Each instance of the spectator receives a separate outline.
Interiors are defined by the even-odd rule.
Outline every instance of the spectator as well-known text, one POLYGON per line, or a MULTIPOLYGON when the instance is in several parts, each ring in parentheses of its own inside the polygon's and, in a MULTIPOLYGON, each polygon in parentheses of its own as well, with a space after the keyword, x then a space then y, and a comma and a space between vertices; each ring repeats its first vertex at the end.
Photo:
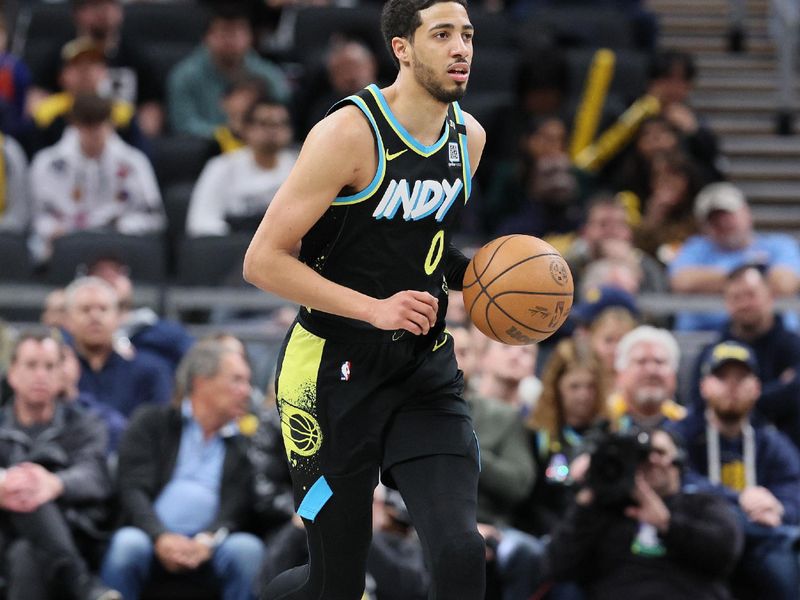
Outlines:
POLYGON ((106 514, 106 503, 113 491, 105 465, 106 429, 100 421, 74 405, 57 402, 57 396, 61 382, 61 368, 58 342, 50 335, 34 333, 22 334, 14 347, 8 379, 14 394, 13 401, 0 412, 0 465, 4 470, 0 485, 0 506, 3 516, 2 531, 11 542, 5 560, 9 579, 8 600, 48 600, 59 589, 59 596, 79 600, 122 600, 119 593, 104 586, 90 575, 89 557, 97 551, 102 535, 100 527, 106 514))
MULTIPOLYGON (((28 163, 23 149, 15 139, 9 136, 0 135, 0 233, 5 232, 27 233, 30 226, 31 216, 31 211, 28 190, 28 163)), ((0 55, 0 105, 2 102, 2 59, 0 55)))
POLYGON ((585 270, 589 263, 602 258, 618 258, 630 262, 639 267, 641 274, 639 289, 645 292, 657 292, 666 291, 667 287, 663 270, 656 260, 633 247, 633 231, 629 222, 626 208, 619 197, 600 193, 589 200, 585 220, 576 239, 564 250, 563 254, 569 265, 577 288, 581 286, 585 270))
POLYGON ((373 535, 367 559, 367 571, 375 583, 376 596, 378 600, 424 600, 429 597, 428 592, 430 577, 424 562, 423 550, 412 524, 410 516, 399 492, 384 487, 376 490, 373 513, 373 535))
POLYGON ((304 137, 315 124, 322 119, 331 107, 341 99, 357 92, 369 85, 378 81, 378 63, 374 52, 364 43, 355 39, 338 39, 334 38, 330 44, 325 56, 324 77, 314 71, 307 81, 306 101, 307 107, 300 109, 301 128, 299 133, 304 137))
MULTIPOLYGON (((123 34, 124 11, 122 0, 71 0, 73 23, 77 37, 84 37, 91 40, 103 53, 108 69, 108 84, 106 90, 112 97, 135 106, 139 122, 147 135, 154 136, 159 133, 163 124, 163 110, 161 103, 163 96, 162 84, 158 80, 152 61, 136 40, 123 34)), ((49 53, 44 58, 42 71, 36 74, 37 95, 55 92, 58 88, 59 52, 61 45, 68 40, 56 39, 49 53)))
POLYGON ((628 431, 633 425, 647 431, 671 421, 676 421, 685 417, 687 411, 674 401, 680 352, 677 342, 669 331, 642 324, 624 336, 617 346, 615 362, 616 372, 616 390, 611 396, 609 406, 614 425, 621 431, 628 431))
POLYGON ((31 79, 31 75, 26 65, 18 58, 8 52, 8 28, 5 19, 0 15, 0 129, 4 134, 18 137, 22 135, 27 125, 25 111, 31 79))
MULTIPOLYGON (((695 217, 701 229, 701 234, 688 239, 668 268, 672 290, 679 293, 722 293, 728 272, 744 264, 762 265, 766 270, 766 278, 773 293, 778 297, 793 296, 800 288, 800 250, 796 241, 788 235, 754 232, 751 213, 743 193, 731 183, 717 183, 704 187, 695 201, 695 217)), ((676 330, 712 330, 721 327, 727 318, 724 312, 703 314, 680 312, 676 317, 676 330)), ((797 315, 788 315, 786 325, 793 329, 797 326, 797 315)))
POLYGON ((51 327, 61 329, 65 329, 66 319, 66 297, 63 289, 59 288, 48 293, 45 299, 44 305, 44 309, 41 315, 40 320, 42 324, 51 327))
POLYGON ((221 101, 222 109, 226 116, 225 123, 217 127, 214 131, 211 152, 212 157, 241 149, 245 146, 244 135, 245 115, 256 100, 266 94, 266 83, 260 77, 244 76, 231 83, 225 91, 221 101))
POLYGON ((616 350, 621 338, 638 325, 640 315, 635 296, 620 288, 609 286, 592 287, 583 294, 584 299, 573 307, 569 318, 575 321, 573 336, 579 344, 588 345, 608 375, 614 374, 615 370, 614 366, 616 350))
POLYGON ((616 172, 608 176, 614 189, 631 193, 637 202, 633 212, 634 221, 638 220, 644 211, 644 204, 648 199, 651 189, 653 162, 656 156, 661 153, 672 152, 680 152, 682 140, 680 133, 672 123, 662 116, 654 116, 644 120, 637 129, 631 146, 620 159, 620 164, 616 172))
POLYGON ((189 56, 175 66, 169 75, 167 86, 170 124, 174 131, 208 138, 213 137, 215 129, 226 121, 220 103, 223 94, 232 81, 247 74, 257 76, 265 80, 268 86, 268 92, 280 101, 288 101, 289 90, 285 75, 274 65, 260 58, 252 48, 253 36, 247 13, 234 3, 217 3, 210 19, 203 44, 189 56))
POLYGON ((660 115, 679 131, 686 145, 687 151, 703 174, 712 180, 721 178, 717 164, 718 158, 718 144, 715 135, 689 105, 689 97, 692 91, 697 71, 693 57, 689 53, 673 50, 663 50, 655 52, 650 67, 647 94, 658 99, 660 106, 660 115))
POLYGON ((72 282, 66 290, 67 329, 72 336, 81 368, 81 374, 78 387, 80 391, 92 394, 98 401, 116 409, 128 418, 139 405, 151 403, 163 404, 169 401, 171 383, 163 370, 147 356, 124 358, 113 349, 113 335, 119 324, 118 298, 113 288, 104 280, 94 277, 83 277, 72 282))
POLYGON ((81 374, 81 366, 74 349, 63 341, 60 345, 61 379, 59 391, 59 399, 65 402, 73 404, 99 417, 105 423, 108 434, 108 454, 113 455, 116 451, 121 436, 127 426, 128 421, 126 417, 109 405, 101 403, 91 394, 85 392, 81 392, 78 386, 81 374))
MULTIPOLYGON (((516 73, 513 106, 510 111, 505 107, 497 107, 495 113, 483 121, 489 133, 482 163, 490 167, 482 173, 493 173, 497 162, 513 158, 522 146, 521 141, 527 131, 526 127, 533 119, 562 114, 569 91, 569 67, 563 51, 554 47, 537 45, 524 54, 516 73)), ((490 179, 480 180, 486 190, 491 184, 490 179)))
POLYGON ((606 400, 609 392, 609 377, 596 356, 587 348, 567 338, 558 344, 549 359, 542 374, 542 393, 532 414, 526 422, 532 436, 532 446, 538 475, 530 497, 517 508, 517 524, 523 529, 538 536, 549 535, 561 520, 574 495, 574 483, 569 475, 569 466, 583 448, 583 435, 599 421, 607 418, 606 400))
POLYGON ((253 520, 254 483, 252 465, 248 458, 248 441, 239 434, 235 420, 247 413, 250 390, 250 368, 240 354, 226 349, 221 344, 205 343, 195 347, 185 358, 185 372, 189 383, 186 398, 169 406, 145 406, 133 419, 120 447, 118 474, 124 527, 115 533, 103 562, 102 577, 106 583, 120 589, 125 600, 137 600, 146 583, 167 573, 194 574, 201 570, 211 571, 220 584, 225 600, 249 600, 255 598, 255 580, 263 559, 264 549, 262 542, 246 530, 253 520))
POLYGON ((694 199, 699 191, 699 174, 686 156, 680 151, 657 153, 651 161, 649 195, 644 199, 641 220, 634 230, 634 244, 638 248, 668 265, 687 238, 698 232, 693 212, 694 199))
POLYGON ((194 189, 188 211, 186 228, 188 236, 221 235, 236 232, 254 232, 263 217, 265 211, 276 191, 289 175, 297 156, 295 152, 288 149, 292 136, 289 112, 287 107, 267 97, 262 97, 255 100, 245 114, 243 132, 247 147, 211 159, 204 169, 194 189))
POLYGON ((536 567, 542 551, 542 544, 534 537, 511 527, 515 508, 530 492, 535 480, 535 464, 530 452, 523 424, 517 406, 520 384, 525 378, 534 374, 536 357, 535 346, 509 346, 490 340, 481 359, 482 371, 475 393, 466 396, 481 451, 481 472, 479 477, 477 510, 478 528, 491 551, 489 557, 502 585, 502 597, 507 600, 529 597, 534 591, 539 574, 536 567))
POLYGON ((521 233, 542 237, 546 235, 571 233, 577 229, 583 216, 585 193, 584 177, 572 166, 567 150, 567 128, 562 119, 556 116, 546 116, 534 120, 527 126, 527 135, 522 138, 518 156, 513 160, 499 163, 484 201, 486 228, 498 235, 521 233))
MULTIPOLYGON (((60 140, 69 122, 69 116, 76 98, 81 95, 99 95, 106 97, 111 86, 106 60, 101 48, 90 38, 84 37, 67 42, 61 51, 62 67, 59 80, 61 90, 45 97, 32 108, 33 128, 25 145, 30 156, 60 140)), ((126 101, 114 98, 111 102, 110 118, 115 130, 126 142, 144 151, 149 148, 142 135, 135 117, 135 107, 126 101)))
POLYGON ((626 507, 606 507, 588 486, 579 492, 547 550, 549 573, 557 581, 575 580, 583 585, 589 597, 598 600, 625 598, 662 598, 693 600, 722 600, 731 598, 725 580, 734 567, 742 546, 742 535, 735 516, 723 499, 711 494, 688 493, 681 490, 681 450, 672 437, 660 428, 652 432, 649 457, 638 466, 632 495, 633 505, 626 507))
POLYGON ((114 287, 119 300, 120 324, 115 336, 115 345, 118 350, 127 349, 127 352, 150 356, 156 361, 161 363, 171 379, 182 358, 194 342, 193 338, 180 323, 160 318, 150 307, 134 308, 134 287, 126 264, 112 256, 108 256, 95 261, 88 269, 88 275, 98 277, 106 281, 114 287))
POLYGON ((142 235, 160 232, 164 227, 165 219, 160 194, 152 167, 146 157, 139 151, 125 143, 114 133, 110 120, 110 103, 99 96, 78 96, 71 113, 72 127, 68 128, 59 143, 36 154, 31 169, 31 193, 33 201, 33 233, 31 244, 33 254, 41 262, 49 260, 53 241, 60 236, 77 231, 108 228, 127 235, 142 235))
POLYGON ((700 393, 701 368, 716 345, 720 342, 728 340, 744 343, 752 349, 756 356, 758 367, 757 374, 762 383, 762 392, 756 406, 760 414, 766 417, 800 448, 800 341, 800 336, 786 328, 780 315, 776 314, 774 307, 774 296, 762 271, 758 268, 745 265, 736 269, 729 274, 724 288, 724 299, 728 320, 719 333, 718 338, 701 351, 695 364, 691 388, 693 396, 692 403, 694 410, 703 411, 705 403, 700 393))
POLYGON ((742 510, 745 527, 745 550, 737 575, 756 589, 759 597, 781 600, 796 599, 800 583, 797 559, 792 548, 800 536, 797 530, 783 527, 800 523, 800 454, 787 438, 772 427, 750 417, 761 390, 755 354, 749 347, 738 342, 728 341, 717 344, 708 355, 702 369, 701 394, 706 402, 707 410, 694 412, 684 421, 675 425, 675 429, 686 439, 690 467, 705 477, 742 510))

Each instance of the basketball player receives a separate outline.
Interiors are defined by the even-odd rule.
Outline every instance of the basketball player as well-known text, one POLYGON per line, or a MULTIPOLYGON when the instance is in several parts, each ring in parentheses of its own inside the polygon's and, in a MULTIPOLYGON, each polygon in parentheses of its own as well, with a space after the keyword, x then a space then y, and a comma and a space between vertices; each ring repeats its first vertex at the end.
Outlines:
POLYGON ((263 599, 358 600, 363 593, 366 556, 370 541, 372 492, 379 478, 401 491, 424 546, 432 577, 430 598, 460 600, 484 598, 484 543, 476 528, 475 504, 479 464, 477 444, 462 396, 462 378, 455 361, 451 336, 443 329, 448 287, 459 289, 468 260, 450 245, 451 228, 470 194, 471 179, 483 150, 485 135, 480 125, 457 106, 466 89, 471 60, 473 30, 463 0, 389 0, 382 13, 382 32, 400 71, 394 83, 383 90, 373 85, 339 102, 310 132, 292 173, 274 198, 247 252, 244 269, 246 280, 303 306, 280 351, 276 388, 285 446, 292 473, 297 510, 307 529, 311 564, 282 574, 265 589, 263 599))

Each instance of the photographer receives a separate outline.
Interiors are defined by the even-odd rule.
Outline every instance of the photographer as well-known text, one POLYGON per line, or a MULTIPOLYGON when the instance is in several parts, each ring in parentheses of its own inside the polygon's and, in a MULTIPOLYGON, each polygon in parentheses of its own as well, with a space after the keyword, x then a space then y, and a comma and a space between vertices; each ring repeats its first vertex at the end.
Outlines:
MULTIPOLYGON (((649 446, 639 438, 640 453, 628 452, 617 457, 643 457, 636 467, 627 505, 603 495, 614 486, 610 480, 607 486, 597 485, 596 460, 601 452, 607 457, 610 444, 601 442, 593 454, 595 472, 590 464, 585 487, 579 492, 562 525, 557 529, 546 555, 548 575, 556 581, 575 581, 583 586, 589 598, 598 599, 638 598, 703 599, 727 599, 731 597, 724 580, 734 565, 742 546, 742 535, 735 516, 723 499, 710 495, 681 492, 682 454, 671 435, 657 427, 649 438, 649 446)), ((608 436, 619 440, 623 435, 608 436)), ((617 485, 625 477, 617 477, 617 485)))

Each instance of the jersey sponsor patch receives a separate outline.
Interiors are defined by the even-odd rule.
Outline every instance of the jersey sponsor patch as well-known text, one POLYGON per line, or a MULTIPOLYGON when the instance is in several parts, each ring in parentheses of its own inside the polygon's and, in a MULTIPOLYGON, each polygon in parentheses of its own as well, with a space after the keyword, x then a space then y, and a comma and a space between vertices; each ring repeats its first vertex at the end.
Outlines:
POLYGON ((454 142, 449 142, 448 147, 448 154, 449 166, 460 166, 460 153, 458 143, 454 142))
POLYGON ((393 179, 389 184, 383 196, 374 211, 372 216, 376 219, 393 219, 401 205, 403 209, 403 219, 407 221, 417 221, 434 214, 436 221, 441 222, 464 186, 460 178, 452 182, 431 180, 413 181, 413 188, 406 179, 397 180, 393 179))

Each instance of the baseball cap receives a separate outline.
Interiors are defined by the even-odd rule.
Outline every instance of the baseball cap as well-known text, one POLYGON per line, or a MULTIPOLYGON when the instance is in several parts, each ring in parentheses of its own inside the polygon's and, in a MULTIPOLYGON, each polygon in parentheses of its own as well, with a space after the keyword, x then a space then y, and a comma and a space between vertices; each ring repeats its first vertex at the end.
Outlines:
POLYGON ((754 351, 747 345, 734 341, 724 341, 714 346, 702 365, 702 372, 704 376, 712 374, 724 365, 733 362, 737 362, 745 365, 751 372, 756 373, 758 366, 754 351))
POLYGON ((105 62, 105 56, 103 51, 89 36, 84 36, 72 40, 63 46, 61 52, 61 57, 64 64, 68 64, 81 58, 91 58, 105 62))
POLYGON ((571 314, 580 324, 589 325, 607 308, 618 307, 626 309, 636 318, 641 315, 634 296, 623 289, 611 286, 599 286, 590 288, 585 292, 583 301, 579 303, 572 309, 571 314))
POLYGON ((746 198, 740 189, 731 183, 725 182, 717 182, 705 186, 698 194, 695 200, 694 210, 694 214, 697 221, 701 222, 705 221, 710 213, 714 211, 718 211, 735 212, 747 205, 746 198))

